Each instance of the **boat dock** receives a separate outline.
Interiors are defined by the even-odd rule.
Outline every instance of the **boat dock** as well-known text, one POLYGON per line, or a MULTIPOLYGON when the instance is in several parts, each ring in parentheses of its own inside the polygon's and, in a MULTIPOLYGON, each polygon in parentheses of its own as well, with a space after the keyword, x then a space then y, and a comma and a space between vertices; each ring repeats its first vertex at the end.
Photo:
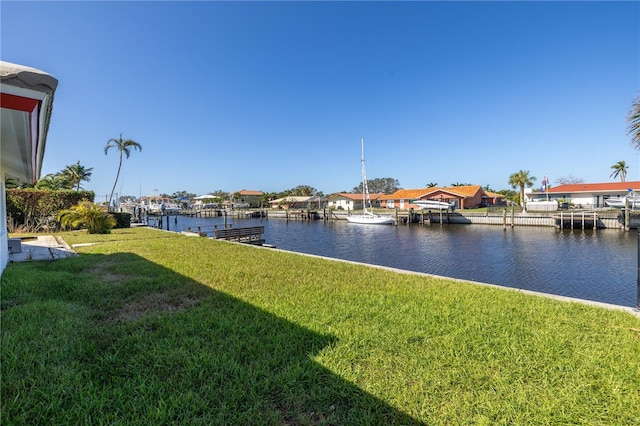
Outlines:
MULTIPOLYGON (((454 212, 447 210, 389 210, 376 211, 379 214, 388 215, 394 218, 396 226, 424 225, 431 224, 473 224, 496 225, 504 228, 518 226, 554 227, 558 229, 579 229, 586 230, 609 229, 634 229, 640 227, 640 212, 629 211, 615 212, 575 211, 539 212, 516 212, 506 209, 481 212, 466 211, 454 212)), ((326 222, 346 220, 351 211, 324 209, 273 210, 263 209, 238 209, 234 210, 224 209, 204 209, 197 212, 183 211, 178 214, 193 217, 213 218, 218 217, 230 218, 242 219, 257 218, 264 219, 275 218, 300 221, 322 220, 326 222)), ((169 230, 177 223, 177 214, 146 214, 136 222, 132 222, 132 226, 143 225, 169 230)))

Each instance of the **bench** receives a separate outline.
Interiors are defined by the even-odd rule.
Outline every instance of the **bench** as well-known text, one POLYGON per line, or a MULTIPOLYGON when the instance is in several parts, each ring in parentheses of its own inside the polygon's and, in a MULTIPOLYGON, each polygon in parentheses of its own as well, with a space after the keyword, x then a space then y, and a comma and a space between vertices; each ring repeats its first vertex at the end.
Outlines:
POLYGON ((218 229, 217 226, 214 230, 214 238, 244 243, 262 245, 264 242, 262 235, 264 231, 264 226, 237 228, 228 228, 218 229))

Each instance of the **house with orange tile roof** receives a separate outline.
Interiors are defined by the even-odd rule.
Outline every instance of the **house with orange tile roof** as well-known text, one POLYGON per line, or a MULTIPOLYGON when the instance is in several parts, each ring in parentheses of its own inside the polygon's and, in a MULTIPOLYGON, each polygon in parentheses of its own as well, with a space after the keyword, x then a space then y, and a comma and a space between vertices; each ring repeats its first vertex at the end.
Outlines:
MULTIPOLYGON (((330 209, 341 210, 350 210, 350 211, 363 209, 363 198, 362 194, 346 193, 335 193, 327 197, 327 205, 330 209)), ((381 197, 385 194, 370 194, 371 207, 376 208, 381 208, 381 197)))
POLYGON ((463 209, 475 208, 487 205, 495 205, 500 204, 505 200, 501 194, 485 192, 483 188, 479 185, 471 185, 469 186, 437 187, 414 189, 401 189, 392 194, 381 196, 380 200, 383 207, 405 209, 418 207, 411 202, 415 200, 432 200, 441 201, 449 203, 454 202, 456 207, 463 209))
POLYGON ((581 183, 575 184, 565 184, 550 188, 545 191, 534 190, 530 188, 525 189, 525 197, 526 201, 546 200, 546 199, 569 203, 577 207, 588 209, 606 207, 605 200, 625 195, 631 190, 636 192, 640 192, 640 181, 632 181, 630 182, 581 183))

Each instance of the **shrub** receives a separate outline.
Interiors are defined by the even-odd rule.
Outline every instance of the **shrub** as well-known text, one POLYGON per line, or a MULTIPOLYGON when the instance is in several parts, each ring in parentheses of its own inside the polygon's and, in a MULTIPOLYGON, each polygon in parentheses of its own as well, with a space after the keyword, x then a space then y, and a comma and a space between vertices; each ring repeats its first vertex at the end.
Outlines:
POLYGON ((116 219, 110 215, 101 207, 91 202, 84 201, 68 209, 58 212, 57 219, 61 224, 63 228, 75 228, 83 226, 87 228, 89 234, 108 234, 116 224, 116 219))
POLYGON ((116 224, 114 228, 118 229, 119 228, 130 228, 131 222, 131 216, 133 216, 129 213, 119 212, 111 212, 110 215, 116 220, 116 224))
POLYGON ((8 218, 11 218, 14 225, 28 232, 36 232, 42 229, 45 225, 49 226, 53 219, 61 210, 70 208, 84 201, 88 201, 92 202, 94 199, 94 193, 90 191, 56 190, 41 190, 30 188, 25 189, 7 189, 6 194, 8 218))

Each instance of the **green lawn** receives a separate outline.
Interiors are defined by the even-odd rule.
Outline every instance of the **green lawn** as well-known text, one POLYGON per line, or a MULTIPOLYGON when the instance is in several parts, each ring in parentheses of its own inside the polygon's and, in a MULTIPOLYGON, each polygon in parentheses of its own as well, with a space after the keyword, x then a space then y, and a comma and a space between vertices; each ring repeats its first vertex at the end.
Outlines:
POLYGON ((630 314, 449 280, 397 273, 369 267, 146 229, 123 229, 106 236, 72 232, 62 234, 68 243, 97 242, 79 249, 80 257, 50 262, 10 264, 1 278, 1 382, 2 424, 153 424, 254 425, 531 424, 640 424, 640 319, 630 314))

